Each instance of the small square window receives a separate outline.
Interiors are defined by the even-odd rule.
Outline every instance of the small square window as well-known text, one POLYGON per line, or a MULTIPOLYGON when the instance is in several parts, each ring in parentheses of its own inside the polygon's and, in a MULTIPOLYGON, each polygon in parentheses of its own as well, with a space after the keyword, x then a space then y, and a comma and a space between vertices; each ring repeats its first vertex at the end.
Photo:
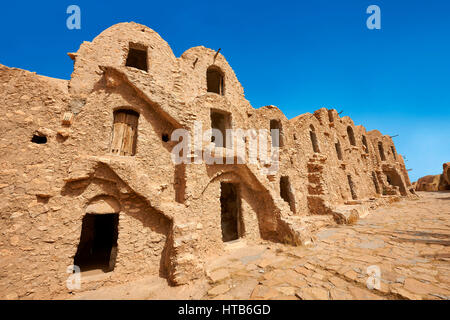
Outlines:
POLYGON ((132 67, 148 72, 147 63, 147 48, 135 48, 130 46, 128 53, 125 66, 132 67))

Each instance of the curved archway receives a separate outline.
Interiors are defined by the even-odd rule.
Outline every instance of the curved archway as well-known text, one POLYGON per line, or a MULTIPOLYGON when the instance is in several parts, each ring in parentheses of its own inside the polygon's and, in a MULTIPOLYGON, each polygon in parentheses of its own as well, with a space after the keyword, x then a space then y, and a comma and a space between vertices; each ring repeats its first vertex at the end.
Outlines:
POLYGON ((405 185, 399 173, 395 170, 383 170, 383 172, 389 185, 400 188, 399 189, 399 191, 402 196, 406 196, 407 194, 405 185))
POLYGON ((97 196, 90 200, 86 208, 86 213, 91 214, 102 214, 119 213, 121 209, 121 206, 118 200, 114 197, 107 195, 99 195, 101 196, 97 196))
POLYGON ((81 271, 96 269, 105 272, 114 271, 114 277, 126 274, 134 274, 135 277, 147 274, 156 274, 171 281, 171 276, 174 267, 171 263, 172 248, 173 240, 172 235, 173 221, 169 215, 153 207, 147 198, 139 194, 133 189, 110 168, 97 162, 84 163, 81 167, 88 168, 89 176, 76 174, 76 178, 66 183, 62 193, 69 198, 67 205, 74 208, 73 226, 80 230, 70 236, 73 249, 70 258, 73 264, 80 266, 79 254, 87 258, 85 268, 81 267, 81 271), (109 251, 103 252, 103 256, 93 256, 96 236, 100 239, 100 243, 108 244, 109 251), (153 253, 142 255, 142 251, 133 251, 134 244, 139 244, 143 251, 153 253), (83 250, 83 255, 79 252, 83 250))
MULTIPOLYGON (((240 169, 228 169, 224 167, 210 166, 210 179, 208 183, 197 196, 201 197, 206 196, 206 198, 211 199, 215 196, 221 195, 221 183, 228 183, 235 184, 238 191, 238 195, 240 204, 240 232, 239 237, 270 240, 276 242, 280 241, 280 229, 279 213, 269 192, 261 186, 256 178, 243 167, 240 169)), ((211 219, 217 219, 216 221, 220 222, 221 208, 218 202, 211 202, 211 208, 216 207, 211 212, 211 219)), ((213 242, 219 240, 219 234, 221 234, 220 225, 217 225, 214 232, 209 232, 207 236, 213 242)))

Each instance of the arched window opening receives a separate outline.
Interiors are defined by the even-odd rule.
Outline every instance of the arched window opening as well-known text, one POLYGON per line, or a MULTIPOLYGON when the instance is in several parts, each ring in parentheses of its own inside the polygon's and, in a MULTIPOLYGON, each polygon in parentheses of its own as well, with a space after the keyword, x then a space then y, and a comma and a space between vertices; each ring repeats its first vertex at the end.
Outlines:
POLYGON ((139 115, 138 113, 131 110, 118 110, 114 112, 114 120, 112 137, 111 148, 111 153, 119 155, 131 156, 135 155, 136 151, 137 137, 137 131, 139 115))
POLYGON ((381 194, 381 192, 377 177, 376 176, 375 172, 372 172, 372 178, 375 189, 377 194, 381 194))
POLYGON ((334 118, 333 111, 331 108, 329 111, 328 109, 328 116, 330 124, 332 122, 334 122, 334 118))
POLYGON ((391 150, 395 161, 396 160, 397 160, 395 147, 393 146, 391 146, 391 150))
POLYGON ((212 66, 208 68, 207 73, 207 92, 211 92, 216 93, 222 95, 224 95, 224 76, 222 72, 216 67, 212 66))
POLYGON ((320 150, 318 142, 317 135, 316 135, 314 126, 311 125, 310 128, 310 137, 313 149, 314 152, 319 153, 320 153, 320 150))
POLYGON ((339 160, 343 160, 341 145, 339 139, 335 144, 335 145, 337 156, 339 160))
POLYGON ((353 200, 356 200, 357 199, 357 195, 355 191, 354 184, 353 180, 352 179, 351 175, 347 175, 349 187, 350 187, 351 195, 353 200))
POLYGON ((383 144, 380 140, 378 143, 378 147, 381 160, 384 161, 386 160, 386 157, 385 157, 383 144))
POLYGON ((369 150, 366 137, 365 135, 362 135, 362 143, 365 149, 365 152, 368 153, 369 153, 369 150))
POLYGON ((356 143, 354 134, 353 130, 349 125, 347 128, 347 132, 350 144, 350 145, 355 146, 356 146, 356 143))
POLYGON ((283 131, 281 121, 273 119, 271 120, 270 121, 270 128, 272 140, 272 146, 281 147, 283 147, 284 144, 283 139, 283 131), (274 131, 271 130, 278 130, 278 132, 274 131))

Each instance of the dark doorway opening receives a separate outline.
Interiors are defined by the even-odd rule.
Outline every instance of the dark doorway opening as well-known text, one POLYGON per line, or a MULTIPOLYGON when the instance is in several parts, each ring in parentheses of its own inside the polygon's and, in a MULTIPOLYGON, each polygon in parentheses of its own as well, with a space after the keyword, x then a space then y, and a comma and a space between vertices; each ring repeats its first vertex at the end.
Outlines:
POLYGON ((80 241, 74 260, 74 264, 80 267, 81 271, 86 271, 96 269, 100 269, 106 272, 112 271, 114 269, 117 251, 118 225, 118 214, 86 214, 83 219, 80 241))
POLYGON ((283 199, 284 201, 288 203, 292 212, 295 213, 295 203, 294 194, 293 194, 288 176, 282 176, 280 179, 280 195, 283 199))
POLYGON ((221 207, 221 216, 222 238, 224 242, 235 240, 239 238, 240 234, 240 228, 242 224, 240 222, 240 202, 237 185, 232 183, 225 183, 221 182, 221 195, 220 199, 221 207))

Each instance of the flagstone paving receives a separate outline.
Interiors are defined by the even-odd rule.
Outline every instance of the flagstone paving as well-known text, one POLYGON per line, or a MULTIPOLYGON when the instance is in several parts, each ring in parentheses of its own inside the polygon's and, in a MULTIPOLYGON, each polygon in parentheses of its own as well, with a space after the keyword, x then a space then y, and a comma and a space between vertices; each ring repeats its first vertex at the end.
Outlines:
MULTIPOLYGON (((134 298, 205 299, 450 299, 450 192, 438 193, 420 193, 421 198, 417 200, 405 200, 372 212, 352 226, 341 226, 321 230, 317 235, 317 240, 312 247, 294 247, 271 243, 248 245, 242 241, 230 244, 226 254, 219 257, 213 257, 205 264, 207 279, 198 280, 188 286, 164 289, 152 287, 151 292, 142 291, 142 295, 134 298), (372 283, 376 276, 369 279, 369 270, 378 268, 380 272, 380 285, 372 289, 368 288, 367 282, 372 283)), ((96 291, 79 297, 100 298, 104 295, 96 291)), ((116 295, 112 294, 112 298, 123 296, 118 287, 116 295)), ((110 299, 112 292, 105 288, 107 294, 110 299)), ((140 287, 135 284, 130 288, 140 287)))

